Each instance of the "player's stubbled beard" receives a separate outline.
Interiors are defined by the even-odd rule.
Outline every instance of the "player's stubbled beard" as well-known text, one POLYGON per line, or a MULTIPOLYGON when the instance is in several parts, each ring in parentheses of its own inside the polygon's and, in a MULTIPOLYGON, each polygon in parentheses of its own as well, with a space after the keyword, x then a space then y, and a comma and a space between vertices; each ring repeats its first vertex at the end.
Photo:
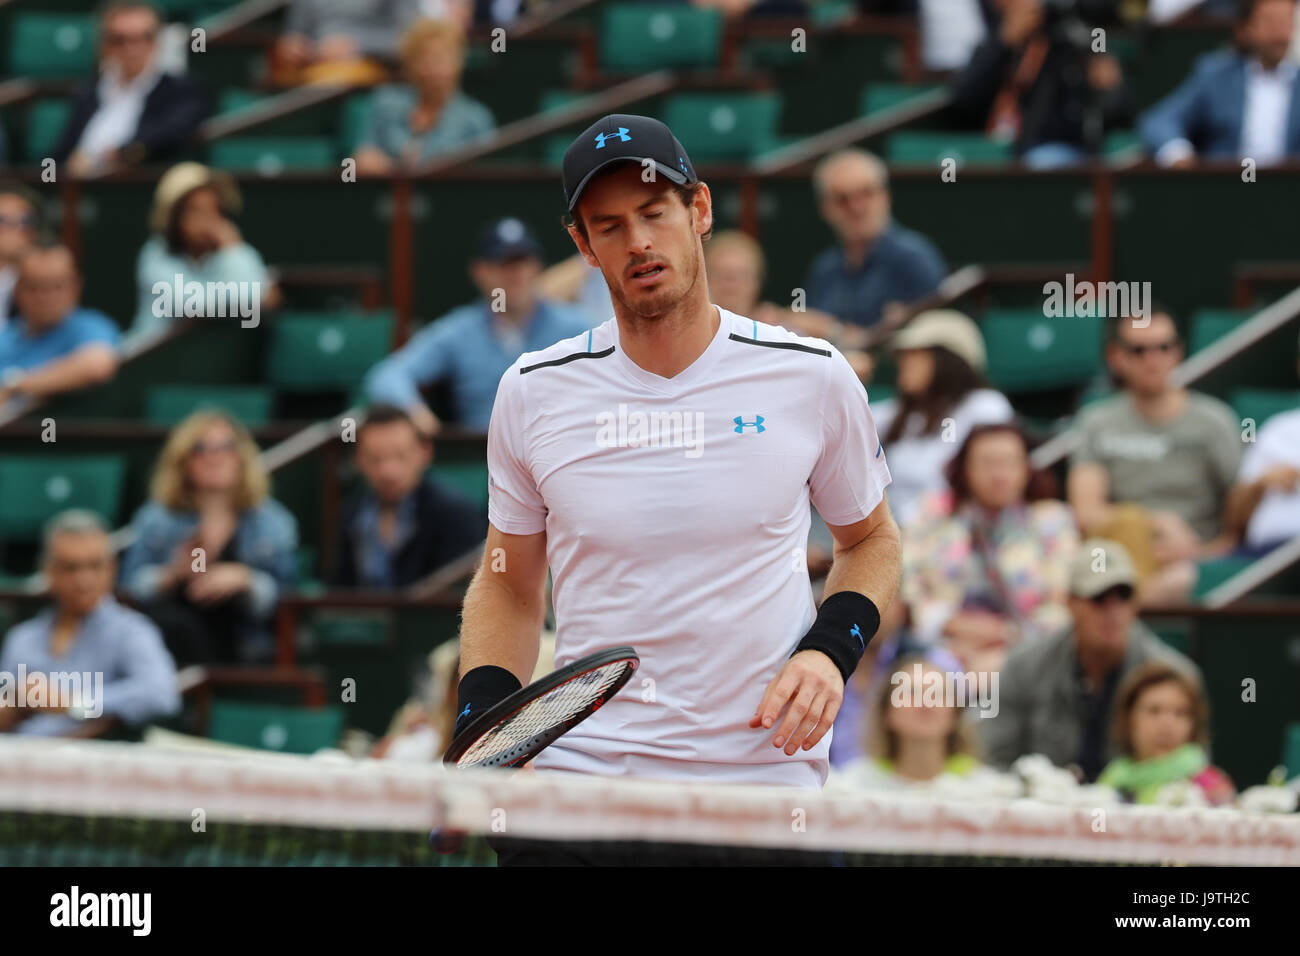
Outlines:
MULTIPOLYGON (((681 276, 685 284, 681 289, 662 288, 652 293, 638 294, 634 300, 625 293, 625 275, 620 273, 612 283, 607 272, 605 277, 612 294, 629 314, 639 320, 654 321, 669 315, 692 291, 702 272, 702 259, 698 243, 693 241, 689 245, 688 261, 684 263, 675 262, 668 255, 656 253, 644 257, 644 263, 659 261, 668 263, 670 276, 681 276)), ((633 268, 643 263, 632 263, 633 268)))

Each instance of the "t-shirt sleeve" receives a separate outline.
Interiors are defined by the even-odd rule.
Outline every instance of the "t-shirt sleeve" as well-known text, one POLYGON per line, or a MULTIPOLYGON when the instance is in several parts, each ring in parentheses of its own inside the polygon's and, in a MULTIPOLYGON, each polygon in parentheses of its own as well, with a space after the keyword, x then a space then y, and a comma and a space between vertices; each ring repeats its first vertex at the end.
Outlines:
POLYGON ((829 525, 848 525, 864 519, 880 504, 891 478, 865 390, 845 358, 838 350, 833 348, 822 410, 822 449, 810 477, 811 498, 818 512, 829 525))
POLYGON ((1236 479, 1242 462, 1243 446, 1237 420, 1235 414, 1225 406, 1220 408, 1217 416, 1218 428, 1212 450, 1212 458, 1215 474, 1220 488, 1229 488, 1236 479))
POLYGON ((104 344, 116 348, 120 345, 121 333, 116 324, 106 316, 98 313, 91 313, 84 316, 76 328, 75 335, 74 348, 79 348, 93 344, 104 344))
POLYGON ((488 515, 491 524, 504 533, 527 535, 545 531, 547 510, 529 464, 527 450, 527 433, 529 425, 523 393, 525 384, 517 362, 503 376, 497 391, 488 431, 487 451, 489 478, 488 515))

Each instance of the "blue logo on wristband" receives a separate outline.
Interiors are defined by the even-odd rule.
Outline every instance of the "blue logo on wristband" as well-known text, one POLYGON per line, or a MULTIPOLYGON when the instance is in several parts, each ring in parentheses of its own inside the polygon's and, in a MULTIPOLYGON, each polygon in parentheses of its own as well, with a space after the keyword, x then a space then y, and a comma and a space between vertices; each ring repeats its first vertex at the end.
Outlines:
POLYGON ((850 633, 858 639, 863 650, 865 651, 865 643, 863 639, 858 625, 856 623, 850 628, 850 633))
POLYGON ((470 713, 471 705, 467 703, 464 709, 458 716, 458 720, 464 717, 470 713))

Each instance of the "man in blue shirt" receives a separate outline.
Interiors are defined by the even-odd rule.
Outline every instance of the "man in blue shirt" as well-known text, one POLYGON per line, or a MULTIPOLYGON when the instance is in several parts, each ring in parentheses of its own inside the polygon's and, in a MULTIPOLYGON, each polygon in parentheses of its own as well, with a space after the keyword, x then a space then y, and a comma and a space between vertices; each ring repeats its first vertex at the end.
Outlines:
POLYGON ((13 397, 40 398, 105 382, 113 377, 117 368, 120 331, 104 313, 78 306, 82 283, 73 256, 66 247, 55 244, 39 244, 21 258, 15 291, 19 314, 0 330, 0 406, 13 397))
POLYGON ((73 510, 53 518, 46 531, 42 564, 55 605, 11 629, 0 650, 0 731, 43 736, 98 736, 124 726, 133 727, 180 710, 175 668, 156 626, 146 616, 117 604, 113 597, 114 564, 112 546, 102 521, 93 512, 73 510))
POLYGON ((839 244, 821 253, 811 264, 805 284, 808 311, 800 317, 804 332, 838 341, 844 338, 842 325, 868 327, 881 320, 886 304, 912 302, 934 291, 947 271, 941 254, 929 239, 892 221, 886 166, 876 156, 859 149, 847 149, 830 154, 814 169, 813 180, 821 213, 836 235, 839 244))
POLYGON ((376 365, 366 376, 364 389, 371 402, 395 405, 406 410, 423 433, 434 434, 440 424, 420 394, 420 388, 444 379, 450 383, 455 409, 455 421, 466 428, 487 430, 500 378, 523 352, 541 349, 560 340, 580 334, 589 327, 585 316, 572 308, 539 299, 536 288, 542 269, 540 246, 528 228, 517 218, 505 218, 489 224, 479 235, 476 254, 470 265, 471 276, 483 299, 455 309, 421 329, 407 344, 376 365))

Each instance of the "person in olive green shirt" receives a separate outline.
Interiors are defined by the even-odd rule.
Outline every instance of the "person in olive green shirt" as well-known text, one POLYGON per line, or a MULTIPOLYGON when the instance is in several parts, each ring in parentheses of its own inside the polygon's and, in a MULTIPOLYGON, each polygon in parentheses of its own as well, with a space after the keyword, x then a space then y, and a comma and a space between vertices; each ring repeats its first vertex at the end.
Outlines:
POLYGON ((1107 349, 1107 363, 1124 386, 1121 392, 1085 407, 1077 417, 1081 441, 1069 464, 1068 497, 1085 534, 1096 534, 1120 539, 1133 555, 1142 580, 1141 597, 1144 605, 1183 599, 1197 579, 1195 562, 1225 554, 1236 542, 1224 529, 1225 504, 1242 457, 1241 431, 1235 414, 1220 400, 1177 386, 1170 375, 1185 355, 1175 323, 1169 313, 1156 310, 1146 320, 1122 319, 1115 322, 1107 349))

